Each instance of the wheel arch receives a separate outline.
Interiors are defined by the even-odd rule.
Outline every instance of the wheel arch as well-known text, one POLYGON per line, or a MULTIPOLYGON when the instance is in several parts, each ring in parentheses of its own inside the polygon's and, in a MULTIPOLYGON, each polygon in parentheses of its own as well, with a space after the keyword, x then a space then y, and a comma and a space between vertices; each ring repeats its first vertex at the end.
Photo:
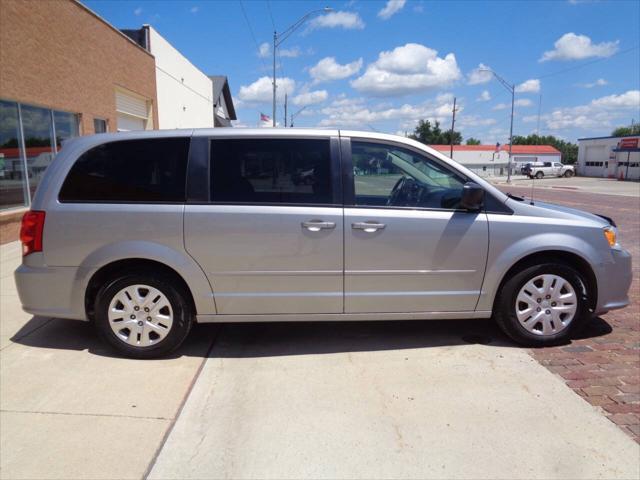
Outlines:
POLYGON ((94 318, 94 307, 96 295, 104 283, 118 274, 128 271, 133 272, 147 272, 166 275, 174 279, 185 293, 188 301, 193 309, 194 313, 197 313, 197 306, 190 287, 182 275, 170 266, 158 261, 145 258, 128 258, 114 261, 107 264, 98 269, 91 277, 87 284, 85 291, 84 302, 84 306, 87 317, 92 322, 94 318))
POLYGON ((495 292, 492 304, 494 311, 496 302, 504 284, 511 276, 524 269, 542 263, 557 263, 566 265, 575 269, 582 277, 586 284, 588 303, 589 309, 593 311, 596 307, 598 295, 597 286, 597 278, 593 269, 589 262, 578 254, 564 250, 551 249, 533 252, 517 260, 502 276, 498 287, 495 292))

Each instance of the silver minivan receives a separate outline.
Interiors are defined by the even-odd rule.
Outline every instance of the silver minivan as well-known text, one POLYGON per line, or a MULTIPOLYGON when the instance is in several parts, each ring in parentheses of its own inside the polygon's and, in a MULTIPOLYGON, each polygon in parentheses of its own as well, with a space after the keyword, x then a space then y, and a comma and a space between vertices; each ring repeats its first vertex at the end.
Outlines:
POLYGON ((208 129, 107 134, 77 138, 66 144, 46 172, 22 225, 23 262, 14 275, 24 310, 31 314, 92 321, 109 344, 128 357, 151 358, 178 348, 195 322, 227 322, 494 318, 509 337, 522 344, 544 346, 566 341, 588 317, 626 306, 631 279, 631 255, 618 244, 616 224, 607 217, 505 195, 486 181, 429 147, 407 138, 368 132, 294 129, 208 129))

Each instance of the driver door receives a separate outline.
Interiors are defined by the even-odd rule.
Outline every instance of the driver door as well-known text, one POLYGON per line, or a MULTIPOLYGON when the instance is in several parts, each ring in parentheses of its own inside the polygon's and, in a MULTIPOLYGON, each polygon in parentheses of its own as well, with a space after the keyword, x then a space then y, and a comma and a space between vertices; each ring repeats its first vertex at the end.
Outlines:
POLYGON ((474 310, 480 295, 488 249, 488 224, 485 212, 469 212, 457 209, 452 197, 461 193, 465 179, 448 167, 418 151, 394 144, 368 140, 344 139, 343 157, 347 166, 351 163, 346 178, 344 221, 345 237, 345 313, 461 312, 474 310), (419 200, 411 199, 410 192, 397 192, 393 188, 404 183, 412 187, 415 196, 415 184, 419 183, 423 191, 419 200), (401 182, 402 177, 411 178, 411 182, 401 182))

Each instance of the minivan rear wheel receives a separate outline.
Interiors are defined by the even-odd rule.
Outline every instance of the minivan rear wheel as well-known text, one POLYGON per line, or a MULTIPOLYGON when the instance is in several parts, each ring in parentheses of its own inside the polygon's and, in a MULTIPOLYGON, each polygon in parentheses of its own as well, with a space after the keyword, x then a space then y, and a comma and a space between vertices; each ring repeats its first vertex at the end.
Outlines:
POLYGON ((515 274, 504 283, 497 299, 495 307, 495 319, 504 332, 515 341, 526 346, 546 346, 564 343, 582 326, 589 314, 588 308, 586 284, 579 272, 567 265, 546 263, 526 268, 515 274))
POLYGON ((96 326, 104 339, 119 352, 129 357, 138 358, 153 358, 165 355, 179 347, 187 336, 191 327, 193 314, 190 303, 185 300, 186 296, 170 277, 164 275, 140 273, 131 273, 122 275, 105 283, 96 296, 95 307, 96 326))

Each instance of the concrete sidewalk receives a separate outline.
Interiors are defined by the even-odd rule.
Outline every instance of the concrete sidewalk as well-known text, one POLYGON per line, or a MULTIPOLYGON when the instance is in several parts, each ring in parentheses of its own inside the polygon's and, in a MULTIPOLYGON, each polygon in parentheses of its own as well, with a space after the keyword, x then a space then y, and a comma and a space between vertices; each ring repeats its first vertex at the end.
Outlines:
POLYGON ((490 321, 396 322, 398 323, 223 325, 218 341, 155 464, 150 479, 253 478, 485 478, 489 479, 538 478, 637 478, 640 474, 640 446, 564 385, 562 381, 532 359, 524 349, 507 346, 490 321), (462 331, 468 340, 493 338, 491 345, 467 344, 459 335, 462 331))
POLYGON ((204 330, 205 335, 193 335, 176 358, 154 361, 133 361, 114 357, 97 337, 91 325, 81 322, 32 317, 21 310, 12 275, 21 260, 20 245, 16 242, 0 246, 0 341, 0 479, 141 479, 174 419, 213 340, 216 326, 204 330))

